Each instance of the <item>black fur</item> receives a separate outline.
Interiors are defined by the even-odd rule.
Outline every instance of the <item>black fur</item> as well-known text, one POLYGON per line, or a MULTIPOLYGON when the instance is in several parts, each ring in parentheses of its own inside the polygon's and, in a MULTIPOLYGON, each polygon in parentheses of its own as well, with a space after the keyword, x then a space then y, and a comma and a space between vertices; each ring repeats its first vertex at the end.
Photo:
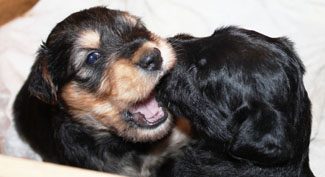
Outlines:
POLYGON ((184 155, 180 158, 171 158, 158 173, 161 176, 196 176, 241 177, 310 177, 314 176, 309 167, 308 149, 310 140, 311 122, 310 102, 303 83, 304 66, 294 50, 292 43, 287 38, 271 38, 256 32, 235 27, 228 27, 217 30, 210 37, 197 38, 186 35, 180 35, 168 39, 177 52, 177 63, 172 72, 163 79, 157 90, 160 98, 176 116, 183 116, 189 119, 196 133, 191 143, 184 150, 184 155))

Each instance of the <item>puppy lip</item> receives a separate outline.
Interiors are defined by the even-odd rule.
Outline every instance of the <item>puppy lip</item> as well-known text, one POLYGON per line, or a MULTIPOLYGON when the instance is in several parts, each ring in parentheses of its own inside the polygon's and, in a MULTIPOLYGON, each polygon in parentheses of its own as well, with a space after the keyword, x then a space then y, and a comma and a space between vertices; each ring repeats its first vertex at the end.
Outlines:
POLYGON ((125 111, 124 117, 127 122, 131 123, 136 125, 136 126, 141 128, 152 129, 157 127, 163 123, 167 120, 168 116, 167 110, 164 108, 163 107, 163 112, 164 112, 163 116, 158 119, 153 121, 149 121, 143 114, 138 112, 139 113, 132 113, 129 111, 125 111))
POLYGON ((153 92, 148 97, 132 105, 127 109, 124 112, 124 118, 127 122, 135 124, 139 127, 144 128, 154 128, 158 126, 167 120, 169 114, 168 113, 167 109, 161 106, 160 105, 157 101, 153 92))

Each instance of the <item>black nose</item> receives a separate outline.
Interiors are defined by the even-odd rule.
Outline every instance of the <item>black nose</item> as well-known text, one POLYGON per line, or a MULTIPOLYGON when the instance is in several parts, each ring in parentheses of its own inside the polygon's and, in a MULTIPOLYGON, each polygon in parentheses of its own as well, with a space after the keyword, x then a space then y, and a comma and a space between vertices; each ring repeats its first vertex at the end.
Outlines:
POLYGON ((151 71, 159 70, 161 67, 162 63, 162 59, 161 54, 159 49, 155 48, 154 49, 148 52, 142 56, 138 63, 141 68, 151 71))

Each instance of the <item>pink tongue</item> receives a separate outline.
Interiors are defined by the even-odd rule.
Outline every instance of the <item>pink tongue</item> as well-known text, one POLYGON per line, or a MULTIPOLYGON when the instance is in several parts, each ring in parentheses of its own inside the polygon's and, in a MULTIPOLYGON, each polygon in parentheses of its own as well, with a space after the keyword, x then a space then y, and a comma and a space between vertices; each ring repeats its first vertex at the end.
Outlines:
POLYGON ((161 107, 158 106, 158 103, 154 97, 155 96, 151 96, 145 100, 140 102, 136 104, 128 110, 132 113, 135 114, 135 113, 139 113, 143 114, 148 123, 153 123, 157 121, 164 116, 164 113, 161 107))

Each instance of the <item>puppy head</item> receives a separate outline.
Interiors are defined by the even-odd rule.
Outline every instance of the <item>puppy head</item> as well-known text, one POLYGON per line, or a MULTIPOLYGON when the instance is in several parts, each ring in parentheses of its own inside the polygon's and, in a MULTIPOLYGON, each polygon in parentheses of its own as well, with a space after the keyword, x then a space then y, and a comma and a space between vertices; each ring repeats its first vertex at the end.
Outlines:
POLYGON ((159 139, 165 135, 171 128, 171 117, 165 108, 159 106, 155 98, 154 88, 162 76, 173 66, 175 59, 173 51, 168 43, 163 39, 147 30, 138 18, 125 12, 107 9, 103 7, 97 7, 72 14, 61 22, 53 29, 48 38, 41 48, 29 78, 29 90, 32 95, 47 103, 64 105, 70 115, 75 119, 87 125, 95 125, 99 128, 108 129, 125 138, 135 141, 147 141, 159 139))
POLYGON ((159 98, 178 116, 183 116, 189 118, 196 129, 205 136, 219 140, 228 145, 229 154, 235 158, 263 164, 278 164, 299 156, 307 151, 309 142, 310 126, 310 102, 304 87, 302 78, 304 71, 302 63, 295 53, 291 43, 286 38, 271 38, 256 32, 232 27, 217 30, 211 37, 186 39, 180 38, 173 38, 169 39, 174 47, 177 48, 177 64, 171 73, 164 78, 158 88, 159 98))

